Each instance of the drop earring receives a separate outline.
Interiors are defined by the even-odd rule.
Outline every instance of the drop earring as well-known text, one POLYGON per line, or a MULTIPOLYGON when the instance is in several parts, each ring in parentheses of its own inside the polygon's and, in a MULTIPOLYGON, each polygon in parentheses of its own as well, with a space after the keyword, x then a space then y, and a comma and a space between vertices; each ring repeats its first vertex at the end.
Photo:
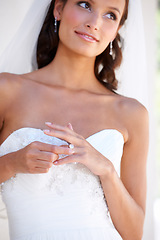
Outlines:
POLYGON ((54 26, 54 32, 57 33, 57 17, 55 17, 54 26))
POLYGON ((110 51, 109 53, 112 57, 113 53, 113 42, 111 40, 110 45, 110 51))

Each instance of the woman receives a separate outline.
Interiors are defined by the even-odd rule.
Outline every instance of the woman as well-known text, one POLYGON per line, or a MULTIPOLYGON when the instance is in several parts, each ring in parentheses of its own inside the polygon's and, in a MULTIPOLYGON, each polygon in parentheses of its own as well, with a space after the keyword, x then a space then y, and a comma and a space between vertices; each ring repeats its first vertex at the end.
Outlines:
POLYGON ((140 240, 142 236, 145 211, 146 177, 146 163, 148 144, 148 115, 146 109, 136 100, 117 95, 114 91, 118 87, 114 71, 121 63, 121 51, 118 31, 124 23, 127 17, 128 7, 128 0, 96 0, 87 2, 72 0, 65 1, 57 0, 52 1, 44 24, 38 40, 37 59, 39 70, 27 74, 17 75, 3 73, 0 77, 0 112, 1 120, 0 125, 1 129, 0 140, 0 181, 2 185, 2 196, 7 208, 10 228, 10 236, 11 240, 38 239, 109 239, 135 239, 140 240))

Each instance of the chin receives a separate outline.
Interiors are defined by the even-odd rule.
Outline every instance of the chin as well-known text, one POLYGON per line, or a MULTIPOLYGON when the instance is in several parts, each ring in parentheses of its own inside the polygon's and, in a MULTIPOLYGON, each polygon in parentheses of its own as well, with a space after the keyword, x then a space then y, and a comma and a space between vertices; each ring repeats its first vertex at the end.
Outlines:
POLYGON ((100 52, 95 51, 95 49, 91 47, 85 46, 77 46, 73 47, 73 45, 69 47, 68 46, 68 50, 71 52, 73 52, 73 53, 78 55, 81 56, 89 58, 94 58, 100 54, 102 53, 100 52))
POLYGON ((85 43, 79 42, 75 40, 76 41, 69 41, 69 39, 68 39, 64 41, 61 38, 61 47, 64 48, 63 52, 67 52, 66 53, 68 56, 77 54, 77 56, 80 55, 78 56, 89 58, 95 58, 102 53, 105 49, 102 49, 102 46, 99 50, 98 48, 100 48, 96 45, 97 44, 93 45, 89 43, 85 43))
POLYGON ((92 49, 92 51, 88 49, 84 50, 83 50, 77 49, 79 50, 74 50, 74 54, 75 53, 80 56, 82 56, 88 58, 95 58, 103 52, 99 52, 95 51, 95 53, 92 49))

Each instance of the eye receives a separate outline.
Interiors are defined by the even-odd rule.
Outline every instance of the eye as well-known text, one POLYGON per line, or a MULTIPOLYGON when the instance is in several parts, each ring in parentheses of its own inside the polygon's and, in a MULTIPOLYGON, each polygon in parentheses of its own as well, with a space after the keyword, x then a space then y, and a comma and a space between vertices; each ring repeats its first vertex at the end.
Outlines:
POLYGON ((115 14, 111 12, 112 13, 108 13, 106 14, 107 18, 108 18, 115 21, 117 18, 115 14))
POLYGON ((91 7, 90 3, 85 1, 80 1, 82 2, 78 2, 78 5, 83 8, 91 11, 91 7))

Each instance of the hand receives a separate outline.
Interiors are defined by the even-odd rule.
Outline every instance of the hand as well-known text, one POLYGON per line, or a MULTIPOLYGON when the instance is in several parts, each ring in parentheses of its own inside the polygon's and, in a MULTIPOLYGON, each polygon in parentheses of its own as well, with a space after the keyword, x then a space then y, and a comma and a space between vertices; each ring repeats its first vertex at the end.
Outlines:
POLYGON ((64 147, 59 148, 59 146, 44 143, 36 141, 30 144, 24 148, 18 151, 13 153, 13 160, 14 158, 13 165, 14 173, 29 173, 36 174, 43 173, 47 173, 52 166, 54 161, 58 160, 59 156, 58 154, 64 154, 68 155, 72 154, 72 151, 68 148, 64 147))
POLYGON ((90 171, 96 175, 101 176, 105 176, 111 171, 114 169, 112 163, 93 147, 85 138, 73 131, 72 125, 70 123, 69 125, 65 127, 58 125, 50 123, 46 123, 46 125, 51 129, 49 130, 44 130, 45 135, 56 137, 62 140, 72 144, 75 148, 71 149, 70 150, 69 145, 58 146, 56 154, 60 154, 63 152, 61 148, 69 149, 70 151, 70 155, 63 158, 57 160, 52 163, 55 165, 60 165, 69 163, 78 162, 84 164, 90 171))

